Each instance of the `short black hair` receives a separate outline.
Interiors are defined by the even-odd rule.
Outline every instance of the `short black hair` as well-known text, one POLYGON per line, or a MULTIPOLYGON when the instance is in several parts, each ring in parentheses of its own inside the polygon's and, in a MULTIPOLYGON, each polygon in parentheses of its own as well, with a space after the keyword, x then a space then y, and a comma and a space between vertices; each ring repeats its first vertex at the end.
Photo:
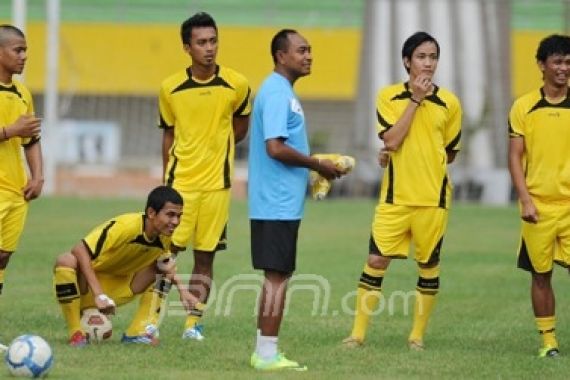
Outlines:
POLYGON ((545 62, 549 56, 556 55, 566 55, 570 54, 570 37, 566 35, 553 34, 548 36, 541 40, 536 53, 536 57, 537 61, 541 62, 545 62))
MULTIPOLYGON (((420 31, 413 34, 407 38, 403 45, 402 50, 402 59, 407 58, 411 61, 413 53, 417 47, 426 42, 433 42, 436 46, 438 59, 440 55, 440 47, 436 39, 432 36, 426 32, 420 31)), ((405 67, 406 70, 409 74, 409 68, 405 67)))
POLYGON ((192 29, 196 27, 211 27, 215 29, 217 34, 218 30, 215 22, 211 15, 205 12, 198 12, 186 20, 182 23, 180 32, 183 45, 184 44, 189 44, 191 39, 192 29))
POLYGON ((287 51, 289 47, 290 42, 288 38, 289 34, 298 34, 297 30, 291 29, 283 29, 278 32, 275 35, 272 39, 271 44, 271 53, 274 63, 277 63, 276 55, 277 51, 287 51))
POLYGON ((1 24, 0 27, 0 45, 4 45, 6 39, 8 34, 14 34, 20 37, 25 39, 25 36, 23 32, 18 28, 12 25, 8 24, 1 24))
POLYGON ((181 195, 174 188, 167 186, 162 185, 155 188, 149 193, 145 209, 145 212, 148 212, 148 208, 152 208, 156 213, 160 212, 166 203, 169 202, 178 205, 183 205, 183 199, 181 195))

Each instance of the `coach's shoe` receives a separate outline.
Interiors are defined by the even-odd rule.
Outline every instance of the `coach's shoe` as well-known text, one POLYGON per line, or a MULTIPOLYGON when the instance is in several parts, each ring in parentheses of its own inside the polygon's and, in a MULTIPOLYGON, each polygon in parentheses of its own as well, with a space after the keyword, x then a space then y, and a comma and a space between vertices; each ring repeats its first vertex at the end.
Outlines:
POLYGON ((410 350, 415 351, 423 351, 425 348, 424 344, 422 340, 411 340, 409 341, 408 342, 408 346, 410 350))
POLYGON ((355 348, 360 347, 363 345, 363 341, 360 339, 355 337, 349 336, 342 341, 343 346, 349 348, 355 348))
POLYGON ((547 347, 549 346, 539 349, 538 357, 542 358, 547 357, 554 358, 558 357, 560 354, 559 349, 556 347, 547 347))
POLYGON ((120 341, 123 343, 127 343, 144 344, 153 346, 157 346, 159 343, 158 335, 159 337, 159 329, 154 325, 150 324, 145 327, 145 331, 143 334, 134 336, 128 336, 124 333, 120 341))
POLYGON ((185 330, 182 336, 182 339, 186 339, 200 341, 204 340, 205 338, 203 334, 203 325, 202 325, 197 324, 192 327, 185 330))
POLYGON ((69 341, 69 345, 73 347, 83 347, 89 344, 88 338, 86 334, 82 333, 84 332, 78 330, 70 337, 69 341))
POLYGON ((273 358, 266 360, 262 359, 254 352, 250 359, 250 364, 254 369, 262 371, 294 370, 297 371, 306 371, 308 367, 299 365, 299 363, 285 358, 284 354, 280 353, 276 354, 273 358))

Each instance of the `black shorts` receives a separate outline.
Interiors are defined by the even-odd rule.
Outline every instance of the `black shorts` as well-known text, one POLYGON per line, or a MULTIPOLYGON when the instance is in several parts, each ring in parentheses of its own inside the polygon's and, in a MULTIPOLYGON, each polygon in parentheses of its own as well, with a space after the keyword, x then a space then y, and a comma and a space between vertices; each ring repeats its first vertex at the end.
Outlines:
POLYGON ((250 220, 251 234, 251 255, 253 268, 261 270, 270 270, 288 274, 294 272, 296 264, 296 252, 298 233, 300 224, 300 220, 291 221, 267 220, 250 220))

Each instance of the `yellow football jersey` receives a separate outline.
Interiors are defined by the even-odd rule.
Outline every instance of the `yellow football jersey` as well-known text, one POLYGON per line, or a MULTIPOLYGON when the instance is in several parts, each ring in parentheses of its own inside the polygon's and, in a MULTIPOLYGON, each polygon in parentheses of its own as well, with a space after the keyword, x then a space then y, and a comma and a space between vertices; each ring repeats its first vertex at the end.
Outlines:
MULTIPOLYGON (((399 205, 416 206, 431 206, 449 208, 452 195, 452 186, 447 171, 447 151, 460 151, 462 110, 459 100, 450 91, 436 86, 433 94, 426 97, 418 107, 407 135, 398 150, 390 153, 390 158, 382 180, 380 196, 380 202, 399 205)), ((380 91, 377 98, 377 129, 380 136, 388 129, 392 127, 401 116, 410 101, 411 95, 407 83, 399 83, 386 87, 380 91)))
POLYGON ((525 147, 523 167, 525 171, 526 183, 530 194, 544 202, 570 202, 570 161, 568 157, 570 150, 570 97, 557 104, 551 104, 546 100, 543 90, 539 89, 528 93, 517 99, 510 110, 509 119, 509 132, 511 137, 524 137, 525 147))
MULTIPOLYGON (((39 138, 39 136, 32 139, 28 138, 13 137, 5 141, 0 141, 0 159, 2 163, 0 166, 0 191, 8 191, 20 194, 27 181, 27 176, 22 155, 22 147, 36 142, 39 138)), ((15 80, 11 84, 7 85, 0 83, 0 128, 14 123, 20 116, 33 114, 34 110, 31 94, 23 84, 15 80)))
POLYGON ((162 84, 159 97, 160 128, 174 128, 174 138, 165 175, 165 183, 181 191, 206 191, 230 188, 233 170, 234 154, 234 135, 232 121, 234 116, 248 116, 251 110, 249 85, 245 77, 233 70, 219 65, 215 74, 209 81, 201 82, 192 77, 190 69, 183 70, 167 78, 162 84))
POLYGON ((118 216, 102 224, 94 229, 82 240, 89 252, 92 260, 92 266, 95 271, 114 275, 131 275, 148 266, 157 260, 159 256, 170 250, 170 237, 161 235, 151 242, 144 233, 144 213, 131 213, 118 216))

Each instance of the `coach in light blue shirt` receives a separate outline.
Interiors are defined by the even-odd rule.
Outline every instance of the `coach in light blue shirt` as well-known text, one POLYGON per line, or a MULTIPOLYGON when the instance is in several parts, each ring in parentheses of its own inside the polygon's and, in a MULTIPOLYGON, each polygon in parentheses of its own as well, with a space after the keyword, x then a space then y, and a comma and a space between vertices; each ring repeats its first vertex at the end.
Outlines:
POLYGON ((303 217, 304 201, 308 180, 308 168, 290 165, 269 155, 266 146, 267 140, 274 139, 282 140, 285 145, 304 155, 309 155, 309 148, 303 111, 300 103, 293 90, 292 84, 281 74, 273 72, 263 83, 255 99, 250 143, 249 168, 249 195, 250 219, 273 220, 299 220, 303 217))
POLYGON ((250 359, 251 366, 258 370, 307 369, 297 362, 286 358, 277 351, 278 330, 283 316, 287 281, 295 269, 298 231, 303 214, 304 202, 308 181, 308 169, 314 169, 327 179, 337 178, 342 174, 330 160, 320 161, 310 156, 304 116, 301 105, 293 90, 293 85, 298 78, 310 74, 312 60, 311 49, 305 38, 293 30, 283 29, 274 36, 271 43, 271 52, 275 66, 274 72, 264 81, 255 99, 250 137, 249 176, 248 190, 251 233, 251 254, 253 267, 264 271, 264 283, 259 302, 258 330, 255 350, 250 359))

